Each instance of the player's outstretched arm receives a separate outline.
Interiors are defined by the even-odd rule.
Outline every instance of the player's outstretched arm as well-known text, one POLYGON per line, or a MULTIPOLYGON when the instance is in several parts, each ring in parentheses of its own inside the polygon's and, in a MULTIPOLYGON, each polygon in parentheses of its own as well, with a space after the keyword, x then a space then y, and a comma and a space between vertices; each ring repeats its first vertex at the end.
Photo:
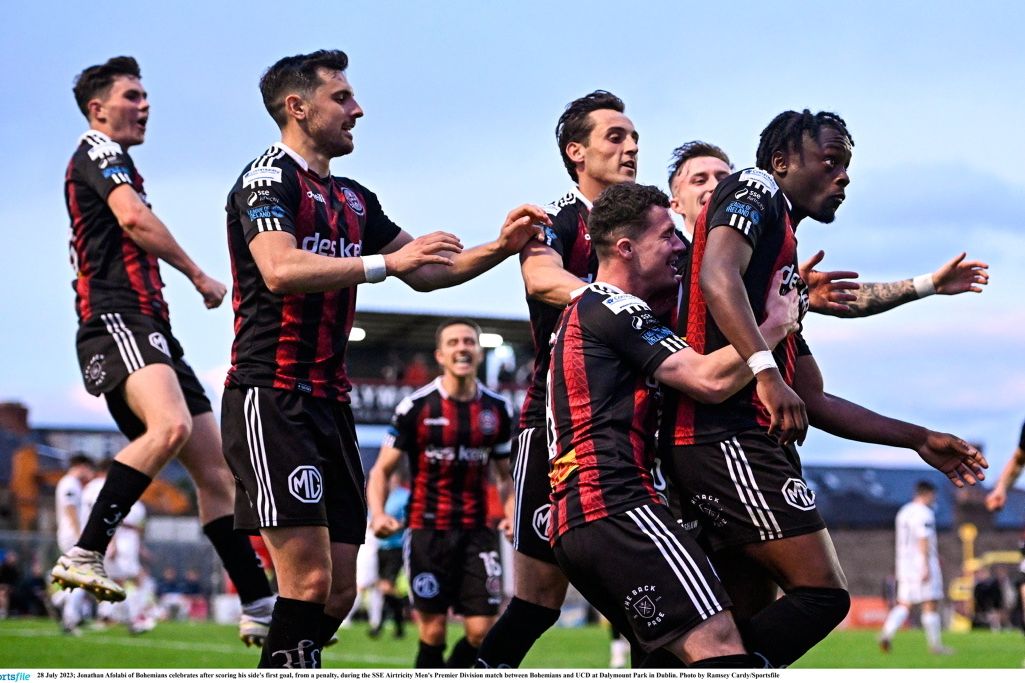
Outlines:
POLYGON ((111 191, 107 199, 108 204, 120 226, 134 242, 147 252, 164 261, 188 277, 202 297, 207 308, 215 308, 220 305, 227 291, 223 284, 205 274, 177 242, 166 226, 153 212, 142 199, 133 187, 124 183, 111 191))
POLYGON ((404 453, 400 450, 383 444, 376 461, 367 476, 367 499, 371 530, 378 538, 384 538, 400 530, 403 526, 397 519, 385 512, 385 505, 388 495, 388 481, 392 473, 398 465, 404 453))
POLYGON ((811 425, 842 438, 915 450, 926 463, 947 475, 956 486, 972 485, 985 478, 983 470, 989 466, 984 457, 973 447, 954 435, 936 432, 923 427, 881 415, 852 402, 824 392, 822 376, 813 355, 798 356, 795 376, 794 387, 806 404, 811 425))
MULTIPOLYGON (((540 225, 550 225, 550 218, 542 208, 534 205, 521 205, 508 214, 496 240, 451 255, 451 265, 428 262, 398 276, 416 291, 427 291, 454 286, 467 281, 491 269, 513 254, 519 253, 530 240, 539 236, 541 231, 540 225)), ((390 275, 391 268, 386 250, 385 254, 390 275)))
MULTIPOLYGON (((753 250, 751 245, 741 233, 727 226, 718 226, 709 232, 701 267, 700 285, 708 307, 718 326, 743 359, 751 360, 755 353, 767 352, 771 349, 759 332, 743 280, 753 250)), ((802 401, 783 379, 777 367, 773 364, 762 368, 755 374, 757 395, 770 413, 770 424, 768 433, 778 437, 781 443, 802 442, 807 429, 807 418, 802 401)))
POLYGON ((527 244, 520 254, 521 272, 528 297, 550 305, 562 308, 569 304, 571 293, 585 284, 582 280, 565 269, 562 257, 555 249, 539 241, 527 244))
POLYGON ((840 316, 850 311, 850 303, 858 298, 851 292, 860 288, 860 284, 851 280, 858 277, 858 273, 853 271, 819 271, 815 269, 824 258, 825 252, 821 250, 799 266, 799 271, 809 290, 809 310, 814 312, 840 316))
POLYGON ((952 295, 968 292, 980 293, 989 280, 988 264, 974 260, 966 260, 967 253, 962 252, 933 272, 904 280, 886 283, 862 283, 856 294, 855 300, 848 304, 848 311, 831 310, 822 312, 840 317, 864 317, 884 312, 903 304, 935 294, 952 295))
POLYGON ((1005 506, 1008 492, 1015 483, 1025 467, 1025 450, 1019 447, 1005 466, 993 490, 988 495, 985 502, 987 509, 991 511, 999 511, 1005 506))

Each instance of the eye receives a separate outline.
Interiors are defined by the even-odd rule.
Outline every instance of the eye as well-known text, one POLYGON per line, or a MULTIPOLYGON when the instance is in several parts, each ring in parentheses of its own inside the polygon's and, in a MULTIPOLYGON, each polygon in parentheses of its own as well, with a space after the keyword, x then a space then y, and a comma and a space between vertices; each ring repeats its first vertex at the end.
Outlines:
POLYGON ((824 159, 824 163, 827 169, 831 170, 835 169, 837 165, 837 161, 833 158, 828 157, 824 159))

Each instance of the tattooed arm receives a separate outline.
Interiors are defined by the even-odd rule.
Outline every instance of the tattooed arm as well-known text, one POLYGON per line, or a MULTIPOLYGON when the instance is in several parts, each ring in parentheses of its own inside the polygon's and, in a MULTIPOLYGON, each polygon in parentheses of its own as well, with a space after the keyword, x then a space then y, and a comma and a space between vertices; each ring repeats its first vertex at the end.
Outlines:
MULTIPOLYGON (((812 308, 818 312, 845 318, 864 317, 881 313, 911 301, 921 298, 916 291, 914 280, 909 279, 885 283, 861 283, 859 289, 846 291, 855 296, 854 300, 847 303, 847 311, 835 306, 825 310, 812 308)), ((988 265, 979 261, 965 261, 966 253, 961 253, 932 273, 930 280, 935 294, 953 295, 968 292, 979 293, 988 282, 988 265)))

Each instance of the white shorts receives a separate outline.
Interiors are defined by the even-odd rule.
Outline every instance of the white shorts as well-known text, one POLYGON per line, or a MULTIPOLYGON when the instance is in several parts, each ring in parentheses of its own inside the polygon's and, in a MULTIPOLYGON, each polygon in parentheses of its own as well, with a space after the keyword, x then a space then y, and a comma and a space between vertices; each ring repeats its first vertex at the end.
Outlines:
POLYGON ((930 601, 938 601, 942 599, 944 594, 941 574, 932 572, 930 580, 922 581, 920 577, 905 579, 898 578, 897 585, 897 600, 901 603, 914 605, 930 601))

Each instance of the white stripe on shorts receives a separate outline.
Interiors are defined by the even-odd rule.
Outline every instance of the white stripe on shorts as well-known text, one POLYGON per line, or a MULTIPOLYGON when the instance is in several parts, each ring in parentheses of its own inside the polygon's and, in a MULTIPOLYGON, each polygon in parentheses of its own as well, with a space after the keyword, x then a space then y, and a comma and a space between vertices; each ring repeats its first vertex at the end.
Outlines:
POLYGON ((518 449, 513 471, 514 493, 514 530, 513 547, 518 549, 520 541, 520 524, 522 509, 522 502, 525 474, 527 470, 527 457, 530 451, 529 445, 537 428, 526 428, 521 433, 518 439, 518 449))
POLYGON ((246 390, 244 409, 250 460, 255 475, 257 488, 256 504, 257 512, 261 528, 277 526, 277 509, 273 494, 262 429, 262 422, 260 414, 258 388, 253 387, 246 390))
POLYGON ((733 438, 719 443, 731 478, 734 483, 740 502, 745 506, 754 527, 758 530, 760 540, 772 540, 782 538, 781 529, 770 507, 767 503, 756 481, 746 455, 737 438, 733 438))
POLYGON ((130 374, 142 368, 145 364, 135 342, 134 336, 124 323, 119 313, 111 314, 107 313, 100 316, 118 348, 123 361, 130 374))
POLYGON ((626 511, 627 516, 637 525, 639 529, 653 541, 676 576, 702 619, 706 619, 723 610, 712 589, 703 576, 694 560, 676 537, 657 517, 648 505, 626 511))

